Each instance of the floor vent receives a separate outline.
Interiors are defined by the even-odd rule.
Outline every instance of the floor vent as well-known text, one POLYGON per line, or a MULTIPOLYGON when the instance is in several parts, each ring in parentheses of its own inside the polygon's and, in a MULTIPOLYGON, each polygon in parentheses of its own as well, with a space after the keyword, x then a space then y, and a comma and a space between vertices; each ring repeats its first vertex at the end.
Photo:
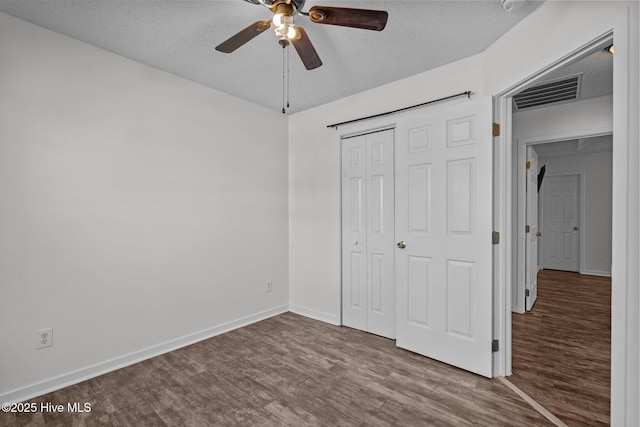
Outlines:
POLYGON ((521 110, 553 104, 571 102, 579 99, 581 85, 582 73, 555 80, 547 81, 541 84, 529 88, 518 94, 513 97, 514 104, 517 110, 521 110))

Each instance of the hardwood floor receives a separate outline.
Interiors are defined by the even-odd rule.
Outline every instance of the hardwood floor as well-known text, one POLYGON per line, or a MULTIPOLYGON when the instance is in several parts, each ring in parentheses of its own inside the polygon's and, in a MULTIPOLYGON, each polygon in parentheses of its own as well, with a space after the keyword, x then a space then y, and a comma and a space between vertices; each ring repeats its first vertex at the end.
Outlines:
POLYGON ((582 275, 560 271, 542 270, 538 277, 538 298, 531 312, 523 315, 513 313, 513 376, 508 379, 568 425, 608 425, 610 409, 611 287, 610 278, 582 275))
POLYGON ((311 425, 334 426, 460 426, 473 425, 496 426, 542 426, 551 424, 498 380, 490 380, 397 348, 394 341, 351 329, 329 325, 290 313, 278 316, 34 399, 35 403, 66 404, 70 402, 91 403, 91 412, 79 414, 38 412, 34 414, 0 414, 0 426, 98 425, 135 426, 153 425, 192 426, 272 426, 279 425, 298 426, 311 425))

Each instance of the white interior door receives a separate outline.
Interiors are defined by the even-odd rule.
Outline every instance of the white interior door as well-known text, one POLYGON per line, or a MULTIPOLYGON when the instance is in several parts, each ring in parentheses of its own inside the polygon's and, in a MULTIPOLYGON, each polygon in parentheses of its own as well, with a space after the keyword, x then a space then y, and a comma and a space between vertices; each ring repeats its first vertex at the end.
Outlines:
POLYGON ((527 311, 531 310, 537 298, 537 279, 539 267, 538 256, 538 241, 539 237, 538 216, 538 156, 535 150, 532 146, 527 146, 527 172, 526 189, 526 220, 527 226, 526 231, 525 242, 525 306, 527 311))
POLYGON ((488 97, 453 105, 414 111, 399 118, 396 137, 396 238, 399 242, 396 250, 397 322, 397 345, 407 349, 488 377, 492 375, 492 116, 492 99, 488 97))
POLYGON ((366 281, 367 270, 366 265, 367 244, 366 235, 366 136, 361 136, 342 140, 342 147, 342 300, 342 321, 344 325, 363 330, 367 330, 366 298, 367 300, 366 281))
POLYGON ((394 217, 394 130, 387 130, 366 135, 367 167, 367 306, 368 332, 390 338, 395 338, 395 319, 396 313, 394 261, 395 224, 394 217))
POLYGON ((543 268, 548 269, 579 272, 579 177, 576 173, 570 175, 546 176, 544 181, 543 210, 543 268))
POLYGON ((390 338, 395 338, 395 322, 394 227, 394 130, 388 130, 343 139, 342 144, 342 258, 343 269, 342 286, 343 324, 355 328, 390 338))

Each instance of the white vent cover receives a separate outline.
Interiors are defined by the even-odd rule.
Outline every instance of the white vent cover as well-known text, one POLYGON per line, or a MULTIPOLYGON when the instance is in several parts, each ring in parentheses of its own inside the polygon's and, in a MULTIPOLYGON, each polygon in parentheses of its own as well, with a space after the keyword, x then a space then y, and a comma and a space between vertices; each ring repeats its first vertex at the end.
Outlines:
POLYGON ((518 94, 513 97, 514 104, 517 110, 521 110, 553 104, 569 102, 579 99, 581 86, 582 73, 558 79, 547 81, 538 85, 529 88, 518 94))

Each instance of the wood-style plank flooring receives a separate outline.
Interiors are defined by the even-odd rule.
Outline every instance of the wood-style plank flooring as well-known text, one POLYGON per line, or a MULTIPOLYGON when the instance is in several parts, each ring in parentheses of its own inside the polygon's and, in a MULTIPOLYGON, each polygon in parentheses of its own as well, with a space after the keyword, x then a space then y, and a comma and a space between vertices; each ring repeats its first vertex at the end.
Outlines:
POLYGON ((104 425, 127 426, 163 425, 178 426, 366 426, 542 426, 551 424, 498 380, 489 380, 397 348, 394 341, 344 327, 333 326, 290 313, 286 313, 37 398, 33 402, 67 403, 72 402, 91 403, 92 412, 81 414, 0 414, 0 425, 104 425))
POLYGON ((528 394, 569 426, 608 425, 610 412, 611 278, 583 275, 560 271, 542 270, 538 277, 538 298, 531 312, 523 315, 513 313, 513 376, 508 379, 528 394))

